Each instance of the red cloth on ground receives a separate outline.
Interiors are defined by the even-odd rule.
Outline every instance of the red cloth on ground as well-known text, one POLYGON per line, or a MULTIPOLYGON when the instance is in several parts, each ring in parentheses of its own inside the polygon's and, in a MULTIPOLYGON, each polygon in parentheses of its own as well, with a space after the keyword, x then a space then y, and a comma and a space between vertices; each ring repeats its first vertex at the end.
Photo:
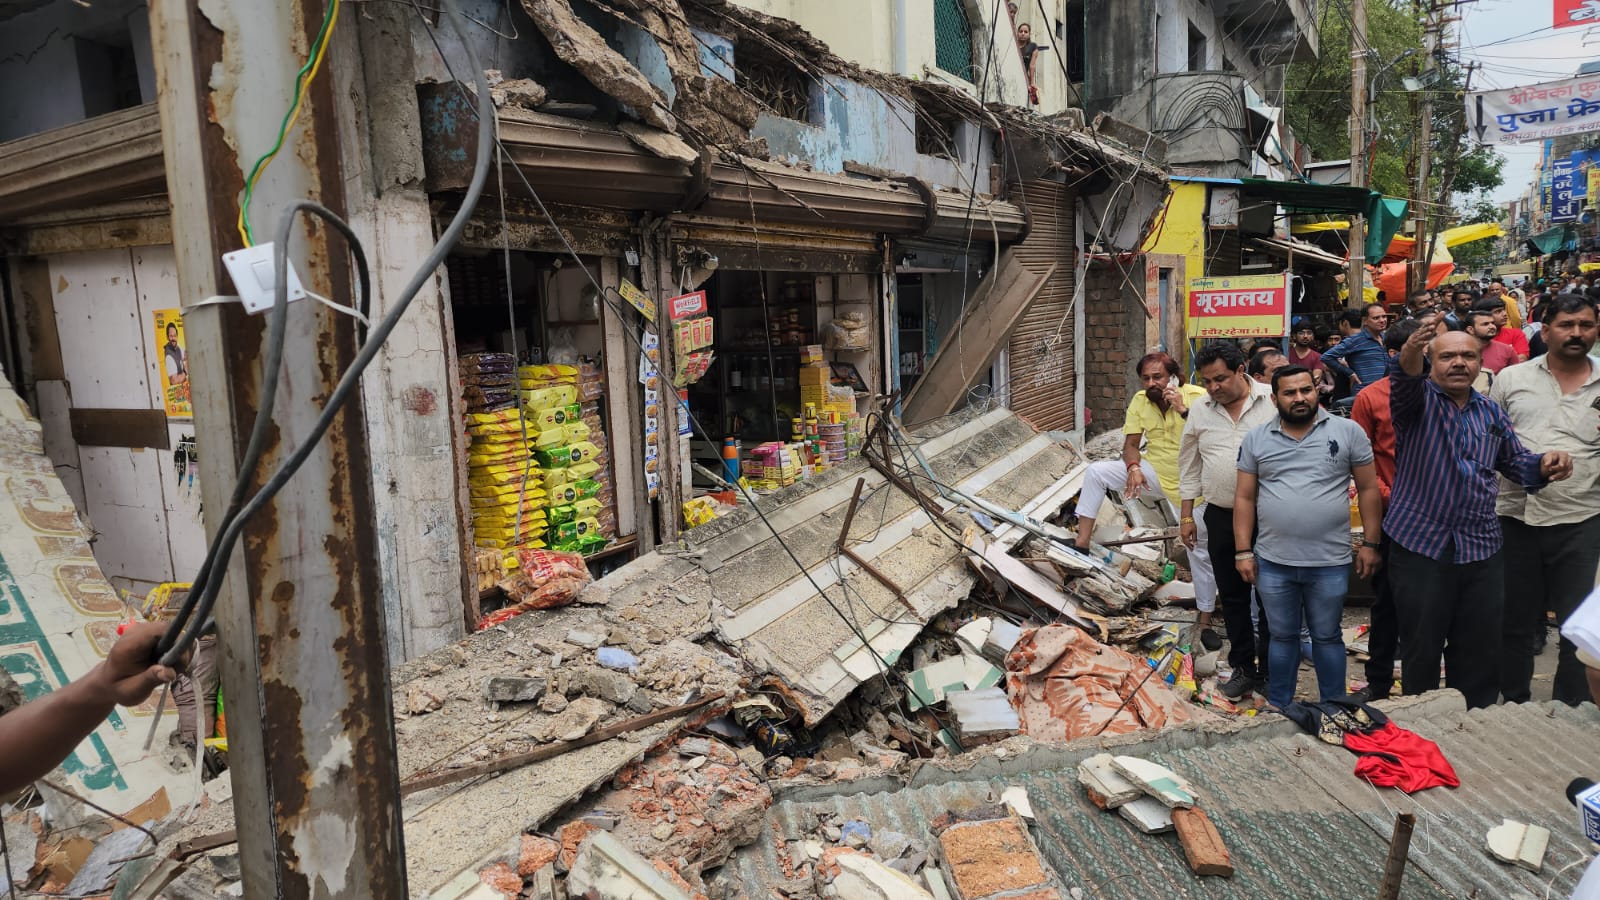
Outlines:
POLYGON ((1436 786, 1458 787, 1460 782, 1452 767, 1435 743, 1390 722, 1368 733, 1346 732, 1343 746, 1360 756, 1355 769, 1356 775, 1379 787, 1396 787, 1408 794, 1436 786))

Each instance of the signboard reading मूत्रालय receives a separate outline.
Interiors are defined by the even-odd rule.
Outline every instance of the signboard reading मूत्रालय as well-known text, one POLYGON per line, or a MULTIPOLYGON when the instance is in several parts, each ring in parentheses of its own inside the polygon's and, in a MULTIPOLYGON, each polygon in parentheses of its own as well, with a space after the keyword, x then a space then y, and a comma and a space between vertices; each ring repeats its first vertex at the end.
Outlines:
POLYGON ((1288 333, 1289 316, 1288 273, 1274 275, 1198 278, 1190 279, 1186 321, 1186 335, 1190 338, 1278 337, 1288 333))

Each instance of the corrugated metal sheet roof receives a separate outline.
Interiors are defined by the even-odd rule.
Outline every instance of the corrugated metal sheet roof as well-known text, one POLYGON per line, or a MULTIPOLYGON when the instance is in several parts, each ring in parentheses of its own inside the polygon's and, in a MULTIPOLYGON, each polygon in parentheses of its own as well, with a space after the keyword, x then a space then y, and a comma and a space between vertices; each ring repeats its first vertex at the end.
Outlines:
MULTIPOLYGON (((1395 790, 1375 788, 1353 777, 1354 754, 1314 740, 1283 720, 1220 730, 1176 729, 1139 743, 1102 742, 1170 766, 1195 784, 1206 810, 1227 843, 1237 873, 1230 880, 1192 876, 1174 835, 1144 836, 1122 818, 1093 808, 1076 780, 1076 762, 1098 750, 1091 741, 1035 751, 1003 762, 990 756, 963 774, 926 766, 914 778, 920 785, 882 793, 839 793, 780 800, 769 813, 768 833, 741 851, 718 877, 750 884, 781 885, 773 839, 797 837, 816 825, 818 812, 833 812, 922 838, 934 816, 995 801, 1006 785, 1025 784, 1038 819, 1034 831, 1043 854, 1069 887, 1079 887, 1091 898, 1362 897, 1376 894, 1395 813, 1409 810, 1418 816, 1402 897, 1544 897, 1559 868, 1589 855, 1563 788, 1574 776, 1600 774, 1600 709, 1533 703, 1467 711, 1453 692, 1399 700, 1392 709, 1397 723, 1437 742, 1462 780, 1459 789, 1435 788, 1409 797, 1395 790), (1483 849, 1486 832, 1506 818, 1547 827, 1552 836, 1541 874, 1499 864, 1483 849)), ((1575 867, 1556 884, 1553 896, 1567 896, 1582 870, 1575 867)))

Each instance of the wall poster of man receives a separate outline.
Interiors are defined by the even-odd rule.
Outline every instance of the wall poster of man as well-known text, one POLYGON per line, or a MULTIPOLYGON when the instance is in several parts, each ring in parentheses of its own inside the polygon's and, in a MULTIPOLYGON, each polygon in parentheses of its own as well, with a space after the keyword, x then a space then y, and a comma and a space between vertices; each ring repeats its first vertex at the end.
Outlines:
POLYGON ((164 309, 153 311, 155 339, 161 350, 161 358, 158 363, 163 401, 167 415, 173 418, 192 418, 192 408, 186 349, 181 313, 181 309, 164 309))

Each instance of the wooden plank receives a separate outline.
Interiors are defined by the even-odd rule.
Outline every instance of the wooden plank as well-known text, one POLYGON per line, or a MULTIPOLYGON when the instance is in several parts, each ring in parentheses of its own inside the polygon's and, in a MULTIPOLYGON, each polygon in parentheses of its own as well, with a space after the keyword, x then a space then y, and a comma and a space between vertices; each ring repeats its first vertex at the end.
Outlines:
POLYGON ((167 418, 164 410, 72 408, 69 414, 73 439, 79 446, 104 447, 170 449, 171 445, 167 418))
POLYGON ((912 389, 903 404, 902 419, 909 425, 949 413, 956 408, 971 385, 984 374, 1006 342, 1014 326, 1057 268, 1052 264, 1044 273, 1032 273, 1025 269, 1011 248, 977 287, 960 326, 961 340, 948 340, 930 362, 928 370, 912 389))

